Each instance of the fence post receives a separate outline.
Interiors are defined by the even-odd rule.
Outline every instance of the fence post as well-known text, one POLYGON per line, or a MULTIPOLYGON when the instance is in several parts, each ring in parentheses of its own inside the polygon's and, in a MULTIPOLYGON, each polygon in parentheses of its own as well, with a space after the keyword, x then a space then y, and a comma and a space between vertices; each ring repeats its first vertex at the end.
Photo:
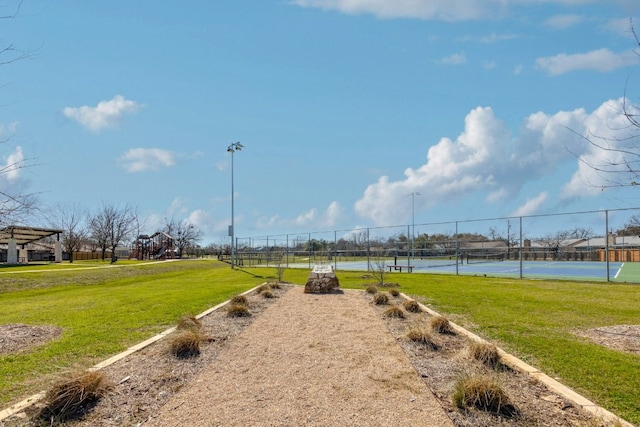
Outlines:
POLYGON ((459 241, 458 221, 455 222, 456 244, 456 275, 459 275, 459 263, 460 259, 459 242, 459 241))
POLYGON ((524 278, 523 277, 523 228, 522 217, 519 217, 519 225, 520 229, 519 242, 519 269, 520 279, 524 278))
POLYGON ((605 235, 605 247, 606 269, 606 279, 608 283, 610 281, 609 260, 609 221, 608 210, 605 210, 605 228, 606 226, 605 235))
POLYGON ((311 258, 312 254, 311 241, 311 233, 308 233, 308 265, 310 270, 311 268, 311 258))
POLYGON ((410 270, 411 260, 411 249, 410 245, 411 245, 410 225, 407 225, 407 270, 410 270))

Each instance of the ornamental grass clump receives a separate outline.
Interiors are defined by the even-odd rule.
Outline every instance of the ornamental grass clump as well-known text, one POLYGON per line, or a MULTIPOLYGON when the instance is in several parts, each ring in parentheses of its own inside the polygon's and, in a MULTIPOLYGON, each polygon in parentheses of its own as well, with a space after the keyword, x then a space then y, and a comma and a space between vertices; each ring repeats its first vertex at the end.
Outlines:
POLYGON ((418 302, 414 300, 407 300, 403 302, 403 306, 406 311, 413 313, 420 313, 422 310, 418 302))
POLYGON ((268 284, 264 284, 260 286, 256 289, 256 291, 259 295, 260 294, 267 291, 271 291, 272 289, 272 287, 268 284))
POLYGON ((184 330, 176 335, 172 340, 170 345, 172 354, 176 357, 183 359, 199 356, 200 352, 200 344, 207 339, 205 337, 199 330, 184 330))
POLYGON ((372 284, 370 285, 368 285, 365 291, 366 291, 366 293, 374 295, 378 292, 378 287, 372 284))
POLYGON ((423 345, 432 350, 436 350, 440 347, 435 340, 430 329, 423 325, 415 325, 408 328, 405 336, 410 340, 418 344, 423 345))
POLYGON ((179 319, 177 326, 177 330, 199 330, 202 328, 202 324, 200 320, 193 316, 184 316, 179 319))
POLYGON ((229 304, 227 308, 227 316, 235 318, 248 317, 252 315, 246 305, 242 304, 229 304))
POLYGON ((373 302, 377 305, 385 305, 389 304, 389 297, 387 293, 384 293, 380 292, 375 294, 373 298, 373 302))
POLYGON ((231 298, 230 302, 233 304, 248 305, 248 298, 244 295, 238 294, 240 295, 235 295, 235 296, 231 298))
POLYGON ((276 296, 271 290, 268 290, 264 291, 260 294, 263 298, 268 299, 276 298, 276 296))
POLYGON ((400 295, 400 291, 396 288, 391 288, 389 291, 390 295, 392 295, 394 297, 398 297, 400 295))
POLYGON ((404 311, 400 307, 396 305, 393 305, 385 309, 383 313, 382 312, 383 317, 388 318, 405 319, 406 315, 404 311))
POLYGON ((275 281, 271 282, 269 282, 269 286, 273 289, 281 289, 282 287, 280 283, 281 282, 275 281))
POLYGON ((494 379, 488 376, 476 374, 477 375, 466 375, 459 379, 455 385, 454 392, 452 399, 454 404, 461 409, 472 407, 495 414, 511 418, 517 417, 519 411, 511 402, 508 396, 500 384, 494 379))
POLYGON ((468 350, 469 354, 473 359, 478 361, 488 367, 495 368, 499 367, 500 363, 500 355, 496 346, 493 344, 486 342, 481 342, 473 341, 468 346, 468 350))
POLYGON ((455 331, 453 327, 447 318, 443 316, 438 316, 431 317, 430 324, 433 331, 440 334, 455 335, 455 331))
POLYGON ((40 418, 47 420, 48 424, 52 425, 81 417, 93 407, 101 398, 105 396, 111 386, 105 375, 101 372, 95 371, 87 371, 59 381, 47 392, 44 400, 45 404, 44 408, 40 411, 40 418))

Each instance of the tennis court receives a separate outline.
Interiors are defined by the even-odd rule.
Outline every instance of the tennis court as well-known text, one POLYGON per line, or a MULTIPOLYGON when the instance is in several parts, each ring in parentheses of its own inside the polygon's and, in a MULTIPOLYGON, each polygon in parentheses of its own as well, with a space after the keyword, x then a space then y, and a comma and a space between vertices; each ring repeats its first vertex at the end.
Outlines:
MULTIPOLYGON (((538 261, 488 260, 468 263, 459 261, 454 257, 449 258, 426 259, 412 258, 398 258, 384 261, 385 272, 401 272, 393 266, 401 266, 403 275, 408 272, 407 266, 411 266, 413 274, 418 273, 476 275, 483 275, 497 277, 520 277, 534 279, 553 279, 599 281, 607 281, 607 262, 577 261, 538 261)), ((640 263, 610 262, 608 266, 609 270, 609 281, 640 283, 640 263)), ((365 260, 359 261, 339 261, 330 263, 337 270, 348 270, 363 271, 380 268, 381 264, 373 260, 369 261, 365 260)), ((308 268, 308 263, 289 264, 290 268, 308 268)))

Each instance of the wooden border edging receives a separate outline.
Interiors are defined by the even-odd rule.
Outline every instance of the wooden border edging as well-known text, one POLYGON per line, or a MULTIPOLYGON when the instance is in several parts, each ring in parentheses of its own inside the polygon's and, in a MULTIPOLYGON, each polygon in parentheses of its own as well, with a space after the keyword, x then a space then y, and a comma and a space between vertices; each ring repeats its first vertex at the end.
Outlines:
MULTIPOLYGON (((148 339, 131 347, 126 350, 111 357, 87 369, 89 371, 97 371, 107 367, 165 338, 176 330, 176 327, 172 327, 148 339)), ((23 411, 29 407, 41 401, 46 396, 46 391, 41 391, 1 411, 0 412, 0 422, 23 411)), ((231 301, 227 300, 197 315, 196 318, 200 319, 223 307, 231 301)), ((263 284, 254 287, 240 294, 247 295, 263 284)))
MULTIPOLYGON (((542 372, 538 369, 529 365, 521 360, 498 347, 498 351, 502 362, 512 368, 520 371, 528 375, 544 385, 551 391, 561 396, 586 411, 592 414, 593 416, 609 423, 618 423, 624 427, 634 427, 634 425, 592 402, 578 393, 542 372)), ((458 333, 465 336, 473 341, 480 342, 487 342, 486 340, 458 325, 450 321, 452 328, 458 333)), ((433 316, 441 316, 441 314, 418 302, 419 305, 424 311, 433 316)), ((402 292, 400 295, 407 300, 414 300, 402 292)))

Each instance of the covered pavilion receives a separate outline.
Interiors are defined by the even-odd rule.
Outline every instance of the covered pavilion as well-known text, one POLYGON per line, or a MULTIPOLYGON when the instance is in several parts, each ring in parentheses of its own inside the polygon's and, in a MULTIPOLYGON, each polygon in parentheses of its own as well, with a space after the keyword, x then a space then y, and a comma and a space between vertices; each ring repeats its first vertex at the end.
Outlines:
POLYGON ((62 262, 62 252, 60 239, 60 235, 64 230, 23 226, 12 225, 0 229, 0 245, 7 245, 7 264, 15 264, 28 262, 28 253, 26 247, 27 244, 40 240, 53 235, 57 236, 54 252, 54 258, 55 262, 62 262))

